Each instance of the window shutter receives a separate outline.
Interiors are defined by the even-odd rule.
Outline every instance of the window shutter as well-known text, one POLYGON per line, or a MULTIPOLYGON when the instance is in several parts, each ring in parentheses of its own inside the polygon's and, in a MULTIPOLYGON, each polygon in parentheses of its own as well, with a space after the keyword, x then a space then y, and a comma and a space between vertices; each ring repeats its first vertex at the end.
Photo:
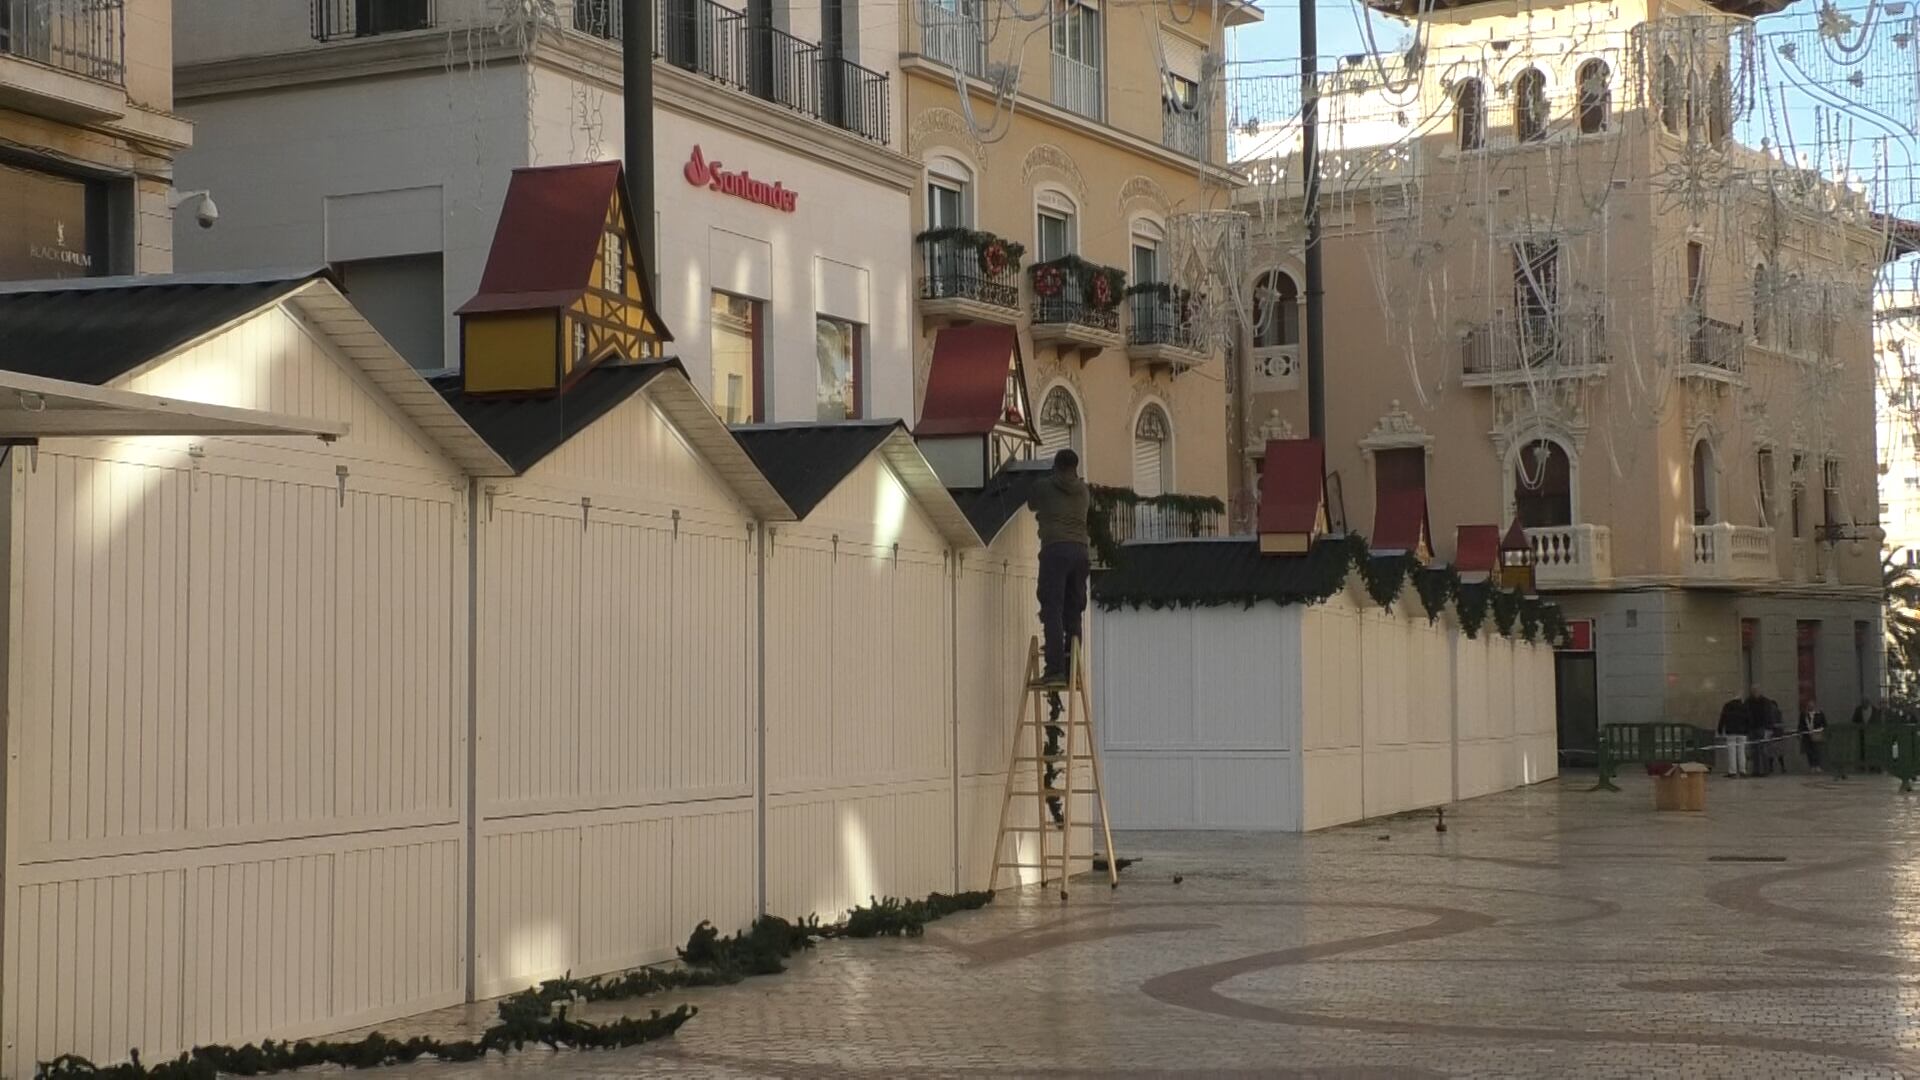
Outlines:
POLYGON ((1163 494, 1162 466, 1165 444, 1163 440, 1136 436, 1134 447, 1134 490, 1140 497, 1154 497, 1163 494))
POLYGON ((1204 64, 1205 50, 1203 46, 1184 37, 1163 31, 1161 35, 1164 64, 1168 74, 1196 84, 1200 84, 1204 64))

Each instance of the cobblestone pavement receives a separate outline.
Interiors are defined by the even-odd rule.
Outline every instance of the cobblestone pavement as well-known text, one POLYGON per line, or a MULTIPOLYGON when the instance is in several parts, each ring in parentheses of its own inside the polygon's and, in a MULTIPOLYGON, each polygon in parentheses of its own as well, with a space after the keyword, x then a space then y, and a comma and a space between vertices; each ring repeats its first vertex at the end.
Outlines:
MULTIPOLYGON (((1464 803, 1448 814, 1445 835, 1426 814, 1302 836, 1136 832, 1115 838, 1123 854, 1138 856, 1118 892, 1084 886, 1066 906, 1035 888, 1001 895, 989 908, 936 923, 920 941, 831 942, 795 961, 789 974, 662 998, 661 1008, 686 1000, 701 1010, 673 1039, 622 1052, 530 1052, 477 1065, 420 1064, 383 1071, 390 1078, 1058 1076, 1485 1077, 1920 1077, 1920 864, 1914 860, 1920 805, 1882 777, 1836 781, 1814 776, 1711 782, 1706 814, 1653 814, 1646 780, 1628 779, 1621 794, 1588 793, 1586 777, 1464 803)), ((484 1004, 383 1027, 446 1035, 491 1018, 484 1004)), ((587 1017, 618 1014, 610 1004, 581 1011, 587 1017)))

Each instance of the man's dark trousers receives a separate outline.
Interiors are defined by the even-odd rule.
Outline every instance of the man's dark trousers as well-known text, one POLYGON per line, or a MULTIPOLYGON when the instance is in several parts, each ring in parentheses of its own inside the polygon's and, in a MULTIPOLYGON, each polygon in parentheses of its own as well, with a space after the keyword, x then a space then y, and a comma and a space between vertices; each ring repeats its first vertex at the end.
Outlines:
POLYGON ((1070 642, 1081 639, 1090 568, 1089 550, 1085 545, 1069 541, 1057 541, 1043 546, 1040 553, 1038 580, 1038 595, 1043 633, 1043 654, 1046 675, 1065 676, 1068 672, 1070 642))

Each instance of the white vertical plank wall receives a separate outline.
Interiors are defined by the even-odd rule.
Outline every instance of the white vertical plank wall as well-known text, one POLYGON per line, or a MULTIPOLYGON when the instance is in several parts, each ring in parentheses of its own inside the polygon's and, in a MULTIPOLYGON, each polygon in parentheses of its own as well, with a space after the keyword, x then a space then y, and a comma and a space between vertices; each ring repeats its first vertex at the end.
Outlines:
POLYGON ((331 445, 296 440, 180 439, 61 440, 10 456, 6 834, 1 1072, 26 1077, 37 1060, 70 1051, 112 1061, 138 1046, 150 1061, 195 1043, 318 1033, 458 1002, 464 989, 460 891, 464 850, 467 565, 464 479, 294 319, 273 310, 122 384, 137 391, 349 421, 350 434, 331 445))
MULTIPOLYGON (((1039 633, 1037 591, 1038 538, 1031 511, 1022 510, 1006 524, 988 548, 961 553, 956 593, 955 688, 957 746, 958 886, 962 890, 987 889, 991 879, 992 850, 1003 799, 1015 714, 1022 693, 1030 639, 1039 633)), ((1008 862, 1036 862, 1033 834, 1024 834, 1003 853, 1008 862)), ((1030 799, 1016 804, 1016 825, 1036 825, 1036 807, 1030 799)), ((1018 869, 1002 880, 1032 880, 1038 873, 1018 869)))
POLYGON ((752 920, 756 904, 756 570, 750 522, 724 485, 643 393, 625 402, 515 480, 483 481, 478 537, 477 672, 476 991, 481 997, 508 993, 565 972, 598 973, 667 958, 703 918, 730 932, 752 920))
POLYGON ((848 475, 803 521, 774 526, 766 560, 767 902, 770 913, 791 917, 817 914, 828 921, 878 895, 918 896, 954 887, 952 594, 946 542, 881 458, 872 456, 848 475))
POLYGON ((1389 614, 1352 586, 1322 604, 1103 611, 1096 618, 1098 705, 1116 825, 1128 828, 1311 830, 1509 789, 1557 776, 1552 650, 1487 633, 1469 640, 1446 618, 1430 624, 1409 590, 1389 614))

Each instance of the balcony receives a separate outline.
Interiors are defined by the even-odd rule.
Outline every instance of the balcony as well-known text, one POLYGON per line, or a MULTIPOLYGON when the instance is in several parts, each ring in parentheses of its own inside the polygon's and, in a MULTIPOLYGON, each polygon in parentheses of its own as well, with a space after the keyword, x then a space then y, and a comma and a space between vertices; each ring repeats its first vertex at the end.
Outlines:
POLYGON ((1032 266, 1030 271, 1034 300, 1031 334, 1035 347, 1053 346, 1062 350, 1078 349, 1083 360, 1122 343, 1118 315, 1124 274, 1071 256, 1032 266))
POLYGON ((1134 366, 1152 369, 1160 366, 1176 372, 1202 364, 1207 356, 1207 343, 1194 326, 1193 305, 1183 291, 1162 283, 1148 283, 1129 290, 1129 316, 1127 330, 1127 352, 1134 366))
MULTIPOLYGON (((709 0, 664 0, 656 5, 655 56, 666 63, 883 145, 890 137, 888 76, 829 53, 826 49, 772 27, 750 25, 746 14, 709 0)), ((576 0, 573 12, 573 29, 613 43, 622 40, 623 32, 620 0, 576 0)))
POLYGON ((1733 582, 1770 580, 1778 576, 1772 543, 1773 529, 1766 527, 1739 526, 1724 523, 1692 526, 1690 559, 1687 570, 1688 577, 1704 580, 1733 582))
POLYGON ((1685 359, 1680 375, 1720 382, 1732 382, 1743 372, 1747 338, 1743 327, 1694 314, 1689 332, 1685 359))
POLYGON ((953 323, 982 322, 1017 326, 1020 314, 1019 259, 1023 251, 1020 245, 989 234, 958 229, 941 229, 923 233, 919 239, 922 267, 917 303, 923 318, 953 323))
POLYGON ((1465 386, 1494 386, 1527 383, 1543 379, 1603 379, 1607 371, 1608 353, 1604 318, 1597 312, 1567 312, 1515 318, 1510 316, 1472 327, 1461 338, 1461 369, 1465 386))
POLYGON ((125 17, 123 0, 0 0, 0 53, 115 86, 125 85, 125 17))
POLYGON ((315 40, 323 42, 429 29, 437 23, 434 0, 313 0, 311 7, 311 31, 315 40))
POLYGON ((1202 161, 1209 160, 1208 127, 1205 114, 1199 111, 1177 110, 1163 106, 1163 146, 1188 157, 1202 161))
POLYGON ((1056 53, 1052 55, 1051 101, 1056 106, 1097 121, 1104 118, 1102 103, 1100 67, 1071 59, 1056 53))
POLYGON ((921 53, 928 59, 947 66, 967 76, 981 78, 986 77, 986 39, 983 15, 979 0, 918 0, 917 6, 921 38, 921 53))
POLYGON ((1226 507, 1218 499, 1188 495, 1139 496, 1130 489, 1093 485, 1089 523, 1096 565, 1109 566, 1120 556, 1119 547, 1130 542, 1171 541, 1224 536, 1226 527, 1226 507))
POLYGON ((1297 344, 1257 345, 1252 349, 1252 367, 1249 379, 1249 390, 1254 393, 1267 393, 1297 390, 1301 383, 1301 347, 1297 344))
POLYGON ((1542 588, 1564 588, 1603 584, 1611 579, 1611 555, 1610 530, 1604 526, 1580 524, 1530 528, 1525 530, 1534 556, 1536 584, 1542 588))

